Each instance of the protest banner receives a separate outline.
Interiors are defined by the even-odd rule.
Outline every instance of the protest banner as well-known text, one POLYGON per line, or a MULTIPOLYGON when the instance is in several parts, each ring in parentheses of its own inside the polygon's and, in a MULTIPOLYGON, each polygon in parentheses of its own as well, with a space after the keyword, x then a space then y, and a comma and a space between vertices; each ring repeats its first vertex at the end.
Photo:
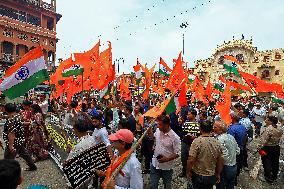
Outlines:
POLYGON ((73 158, 70 159, 64 163, 63 167, 63 171, 68 182, 71 186, 71 187, 75 189, 78 188, 94 175, 96 174, 95 170, 105 170, 110 164, 111 161, 108 154, 106 145, 104 143, 100 143, 86 150, 73 158))

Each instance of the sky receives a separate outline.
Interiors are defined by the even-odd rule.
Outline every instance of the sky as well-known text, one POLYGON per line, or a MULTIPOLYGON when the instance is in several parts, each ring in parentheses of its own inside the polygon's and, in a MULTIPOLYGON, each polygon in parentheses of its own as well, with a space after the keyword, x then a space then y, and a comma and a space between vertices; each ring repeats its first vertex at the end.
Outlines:
POLYGON ((213 53, 216 47, 226 41, 232 40, 233 36, 240 39, 242 34, 249 40, 252 36, 254 46, 261 50, 265 50, 284 47, 284 26, 282 20, 284 17, 284 0, 209 0, 175 0, 79 0, 57 0, 57 12, 63 15, 57 25, 57 36, 60 40, 57 44, 57 58, 61 58, 65 59, 70 57, 71 53, 87 51, 95 45, 100 38, 101 44, 101 51, 107 48, 108 41, 112 42, 113 60, 121 58, 125 60, 124 65, 120 60, 120 73, 126 73, 133 72, 133 66, 138 58, 140 63, 150 66, 157 64, 156 69, 161 56, 168 64, 171 67, 173 63, 173 59, 178 57, 178 53, 182 51, 182 36, 184 33, 185 39, 185 51, 184 58, 188 63, 189 67, 194 67, 194 60, 209 58, 213 53), (188 27, 184 29, 180 28, 180 24, 188 22, 188 27), (117 25, 120 28, 114 29, 117 25))

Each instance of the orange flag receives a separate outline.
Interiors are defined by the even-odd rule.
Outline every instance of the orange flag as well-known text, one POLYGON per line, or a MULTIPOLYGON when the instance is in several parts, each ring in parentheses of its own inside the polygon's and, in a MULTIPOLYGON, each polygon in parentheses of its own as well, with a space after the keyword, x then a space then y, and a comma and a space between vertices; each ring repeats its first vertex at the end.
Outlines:
POLYGON ((209 78, 205 92, 205 93, 207 96, 209 101, 214 101, 212 97, 212 95, 214 88, 211 82, 210 81, 210 76, 209 78))
POLYGON ((186 82, 184 82, 184 83, 181 87, 179 96, 178 101, 179 99, 179 105, 180 107, 185 106, 187 106, 188 105, 186 97, 187 90, 186 86, 186 82))
POLYGON ((238 89, 248 91, 252 92, 250 91, 252 91, 251 88, 245 85, 240 84, 235 82, 229 81, 225 82, 230 86, 235 88, 238 89))
POLYGON ((121 98, 124 98, 126 100, 131 100, 131 91, 129 89, 129 83, 127 83, 126 84, 125 79, 123 75, 122 78, 120 81, 120 87, 119 85, 120 90, 120 94, 121 98))
POLYGON ((218 101, 215 106, 215 108, 219 113, 222 120, 228 125, 230 125, 232 121, 230 113, 231 103, 231 98, 230 87, 228 86, 226 86, 224 91, 221 95, 218 101))
POLYGON ((249 86, 252 88, 257 92, 283 92, 282 85, 275 83, 269 83, 265 81, 260 79, 260 78, 250 74, 243 72, 239 70, 239 72, 249 86))
POLYGON ((172 90, 173 92, 185 77, 185 73, 183 67, 183 63, 181 53, 180 53, 178 58, 176 61, 174 58, 175 65, 169 77, 168 81, 166 85, 166 88, 172 90))
POLYGON ((201 82, 198 77, 196 77, 193 83, 192 92, 194 92, 194 96, 196 99, 201 101, 205 103, 206 105, 208 102, 205 97, 205 93, 206 95, 204 88, 201 83, 201 82))
POLYGON ((155 65, 149 70, 146 66, 146 64, 144 68, 141 64, 142 69, 145 73, 145 80, 146 84, 145 82, 146 87, 144 92, 143 95, 143 99, 148 99, 150 91, 152 77, 152 73, 154 72, 155 65))

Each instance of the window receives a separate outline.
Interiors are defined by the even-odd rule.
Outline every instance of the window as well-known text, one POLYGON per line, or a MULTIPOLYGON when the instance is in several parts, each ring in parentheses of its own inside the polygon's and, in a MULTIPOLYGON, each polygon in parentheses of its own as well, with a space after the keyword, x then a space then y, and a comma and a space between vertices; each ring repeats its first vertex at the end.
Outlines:
POLYGON ((244 58, 243 54, 238 54, 237 53, 236 58, 240 63, 244 63, 244 58))
POLYGON ((27 12, 19 11, 18 16, 18 20, 22 21, 23 22, 27 22, 27 18, 26 13, 27 12))
POLYGON ((27 14, 27 22, 31 24, 36 26, 40 26, 40 18, 37 17, 29 14, 27 14))
POLYGON ((275 53, 275 58, 276 60, 280 60, 281 59, 281 55, 279 53, 275 53))
POLYGON ((269 62, 269 59, 270 57, 266 55, 266 56, 263 57, 263 62, 269 62))
POLYGON ((219 61, 218 59, 218 64, 222 64, 223 66, 224 62, 224 56, 220 56, 219 61))
POLYGON ((6 16, 13 19, 18 19, 18 11, 4 6, 2 4, 0 7, 0 14, 4 16, 6 16))
POLYGON ((280 70, 275 70, 275 75, 280 75, 280 70))
POLYGON ((47 23, 47 27, 49 30, 53 30, 54 28, 54 19, 49 17, 48 16, 47 23))
POLYGON ((270 71, 268 70, 264 70, 261 75, 261 78, 269 78, 270 76, 270 71))

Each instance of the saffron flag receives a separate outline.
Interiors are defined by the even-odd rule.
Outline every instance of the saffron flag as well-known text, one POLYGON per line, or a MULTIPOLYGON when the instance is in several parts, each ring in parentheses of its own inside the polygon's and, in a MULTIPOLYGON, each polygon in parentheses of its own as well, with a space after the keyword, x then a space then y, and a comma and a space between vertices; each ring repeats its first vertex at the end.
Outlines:
POLYGON ((231 101, 231 97, 230 88, 231 87, 227 86, 226 87, 223 93, 222 93, 215 106, 215 108, 219 113, 222 120, 228 125, 230 125, 232 121, 230 113, 231 101))
POLYGON ((251 74, 239 71, 239 72, 248 85, 252 88, 257 92, 272 92, 279 93, 283 92, 282 85, 275 83, 269 83, 263 80, 262 80, 256 76, 252 75, 251 74))
POLYGON ((170 75, 167 83, 166 86, 167 89, 174 91, 184 78, 186 77, 185 74, 183 67, 183 63, 181 53, 180 53, 178 58, 179 59, 175 60, 174 59, 175 65, 173 69, 173 70, 170 75))
POLYGON ((224 60, 225 58, 224 65, 224 69, 225 69, 231 73, 235 74, 236 76, 240 77, 240 74, 238 70, 239 68, 239 64, 236 58, 233 57, 228 55, 224 55, 224 60))
POLYGON ((42 47, 39 46, 29 52, 25 55, 14 65, 7 70, 3 81, 0 86, 0 89, 6 97, 7 96, 10 100, 20 96, 25 94, 29 90, 49 79, 49 76, 45 62, 44 57, 42 50, 42 47))

